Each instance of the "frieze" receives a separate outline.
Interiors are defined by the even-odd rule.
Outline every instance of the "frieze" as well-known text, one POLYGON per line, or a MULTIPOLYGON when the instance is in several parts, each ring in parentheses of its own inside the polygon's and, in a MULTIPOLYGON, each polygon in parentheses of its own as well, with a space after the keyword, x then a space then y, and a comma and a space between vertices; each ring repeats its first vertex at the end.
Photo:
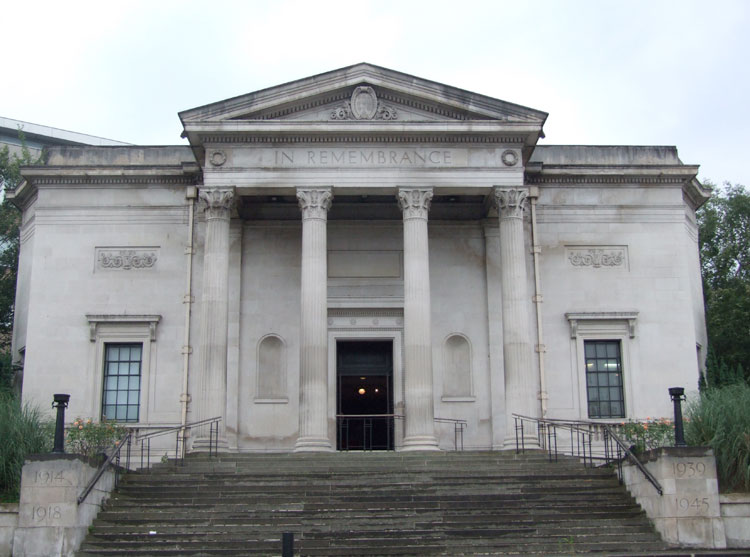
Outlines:
POLYGON ((507 144, 524 144, 525 140, 524 136, 510 135, 493 135, 439 134, 438 135, 402 133, 396 134, 382 134, 362 135, 350 133, 345 134, 307 135, 261 135, 248 133, 238 134, 203 134, 198 137, 201 143, 244 143, 252 144, 265 143, 272 144, 281 143, 285 144, 296 143, 436 143, 507 144))
POLYGON ((600 247, 566 247, 566 256, 571 265, 575 267, 608 268, 627 268, 627 248, 624 246, 602 246, 600 247))
POLYGON ((105 270, 116 270, 127 271, 135 269, 152 269, 155 265, 158 259, 158 248, 149 247, 139 248, 110 248, 100 247, 95 250, 96 265, 98 269, 105 270))

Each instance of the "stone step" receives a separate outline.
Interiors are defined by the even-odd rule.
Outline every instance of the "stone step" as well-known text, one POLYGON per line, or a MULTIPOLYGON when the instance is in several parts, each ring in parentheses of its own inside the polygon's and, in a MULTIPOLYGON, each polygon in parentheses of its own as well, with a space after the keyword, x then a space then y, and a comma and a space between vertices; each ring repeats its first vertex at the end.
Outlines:
POLYGON ((127 475, 93 525, 80 555, 196 555, 279 554, 281 531, 295 532, 297 555, 490 555, 522 553, 552 554, 579 551, 663 550, 663 545, 644 515, 608 469, 585 468, 573 458, 550 464, 543 454, 487 453, 412 454, 392 453, 342 453, 321 455, 225 455, 212 459, 202 455, 186 458, 184 467, 161 462, 150 470, 127 475))

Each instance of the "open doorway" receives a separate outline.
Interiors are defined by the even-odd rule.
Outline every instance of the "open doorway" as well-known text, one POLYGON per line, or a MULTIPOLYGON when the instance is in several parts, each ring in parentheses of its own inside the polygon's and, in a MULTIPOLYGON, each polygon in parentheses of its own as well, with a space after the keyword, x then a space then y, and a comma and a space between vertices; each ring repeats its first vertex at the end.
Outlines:
POLYGON ((393 408, 393 344, 391 340, 382 341, 338 340, 336 346, 337 402, 337 450, 394 450, 393 408))

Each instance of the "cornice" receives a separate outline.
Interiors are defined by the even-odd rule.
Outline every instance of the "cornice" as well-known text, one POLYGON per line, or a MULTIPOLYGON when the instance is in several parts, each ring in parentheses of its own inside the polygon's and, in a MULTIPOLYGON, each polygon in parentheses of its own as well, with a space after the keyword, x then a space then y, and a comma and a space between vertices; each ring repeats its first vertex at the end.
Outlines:
POLYGON ((420 135, 431 134, 516 135, 539 134, 542 125, 537 122, 517 122, 490 120, 482 120, 435 122, 367 121, 333 121, 319 122, 252 120, 217 121, 190 122, 185 124, 185 132, 189 134, 232 134, 241 133, 257 135, 274 135, 278 134, 301 135, 390 135, 397 136, 405 134, 420 135))
POLYGON ((549 166, 544 165, 527 168, 526 177, 528 183, 623 183, 637 181, 651 181, 665 183, 682 183, 694 179, 697 174, 699 167, 694 165, 665 165, 661 166, 643 165, 570 165, 549 166))
POLYGON ((526 136, 478 136, 456 135, 365 135, 360 136, 354 135, 329 135, 325 136, 309 135, 268 135, 262 136, 247 134, 209 134, 198 136, 199 142, 203 144, 219 143, 256 144, 298 144, 361 143, 397 143, 401 144, 422 143, 466 143, 489 144, 526 144, 526 136))
POLYGON ((711 192, 697 180, 699 165, 554 165, 534 164, 526 168, 526 184, 563 185, 576 185, 627 184, 640 183, 674 185, 680 185, 686 197, 694 208, 698 208, 709 199, 711 192))

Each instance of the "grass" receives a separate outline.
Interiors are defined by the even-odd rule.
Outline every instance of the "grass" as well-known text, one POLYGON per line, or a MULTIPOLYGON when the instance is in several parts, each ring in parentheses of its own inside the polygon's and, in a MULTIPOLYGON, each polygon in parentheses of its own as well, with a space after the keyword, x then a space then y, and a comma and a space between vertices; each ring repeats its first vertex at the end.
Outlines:
POLYGON ((21 478, 21 471, 27 454, 48 452, 52 449, 54 437, 54 424, 43 416, 40 410, 27 404, 22 404, 14 395, 0 391, 0 450, 0 502, 18 502, 21 478))
POLYGON ((708 446, 713 449, 716 459, 720 488, 722 492, 735 491, 750 492, 750 385, 744 382, 706 389, 699 397, 689 401, 686 410, 685 436, 688 444, 708 446))

